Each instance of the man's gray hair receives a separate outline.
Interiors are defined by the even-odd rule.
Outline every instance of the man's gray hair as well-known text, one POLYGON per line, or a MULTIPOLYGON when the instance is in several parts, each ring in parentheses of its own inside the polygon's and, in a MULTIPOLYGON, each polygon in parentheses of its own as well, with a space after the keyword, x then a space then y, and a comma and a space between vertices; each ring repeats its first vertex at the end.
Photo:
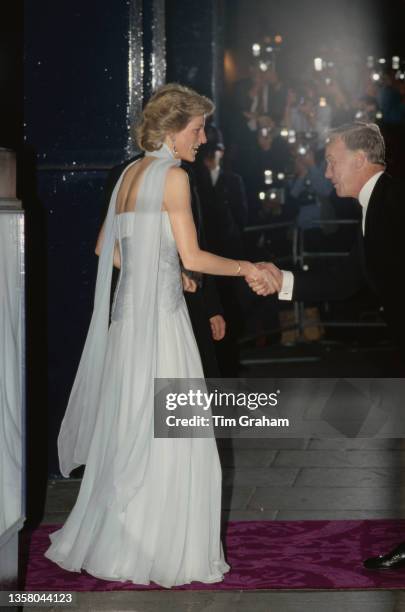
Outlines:
POLYGON ((348 149, 352 151, 361 150, 365 153, 369 163, 385 165, 385 145, 384 140, 378 125, 373 123, 357 122, 352 122, 330 130, 328 133, 328 143, 338 138, 342 140, 348 149))

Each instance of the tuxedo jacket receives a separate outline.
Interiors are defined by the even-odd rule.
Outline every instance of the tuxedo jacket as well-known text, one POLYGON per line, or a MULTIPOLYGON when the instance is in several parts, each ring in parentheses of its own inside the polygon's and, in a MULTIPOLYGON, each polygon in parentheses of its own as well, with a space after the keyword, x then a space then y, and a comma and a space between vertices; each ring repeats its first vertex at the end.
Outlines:
POLYGON ((382 313, 389 327, 394 340, 404 355, 405 347, 405 280, 404 267, 405 223, 405 184, 391 178, 387 173, 383 173, 377 181, 370 198, 366 214, 364 237, 360 225, 357 239, 348 257, 336 265, 332 265, 320 272, 301 272, 294 274, 294 284, 293 299, 318 301, 346 299, 367 285, 376 295, 383 309, 382 313))
POLYGON ((247 223, 248 209, 243 182, 240 176, 232 172, 226 172, 221 169, 215 185, 213 185, 209 169, 202 162, 197 164, 193 169, 195 176, 195 182, 203 216, 207 247, 211 251, 221 256, 239 259, 244 259, 243 244, 243 229, 247 223))

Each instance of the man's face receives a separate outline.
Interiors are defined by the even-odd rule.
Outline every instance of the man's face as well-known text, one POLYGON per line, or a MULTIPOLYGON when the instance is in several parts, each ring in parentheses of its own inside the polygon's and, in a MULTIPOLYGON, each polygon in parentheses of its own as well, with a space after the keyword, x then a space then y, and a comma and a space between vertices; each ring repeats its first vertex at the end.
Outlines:
POLYGON ((329 178, 333 184, 339 197, 350 197, 357 198, 358 194, 360 190, 359 186, 358 163, 358 152, 348 150, 341 138, 335 138, 326 148, 326 160, 327 164, 325 174, 326 178, 329 178))

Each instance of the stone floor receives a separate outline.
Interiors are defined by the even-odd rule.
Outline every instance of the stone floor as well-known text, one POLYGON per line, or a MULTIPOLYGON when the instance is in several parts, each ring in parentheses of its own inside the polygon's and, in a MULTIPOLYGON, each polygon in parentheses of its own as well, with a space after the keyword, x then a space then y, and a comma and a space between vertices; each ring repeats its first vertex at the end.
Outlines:
MULTIPOLYGON (((219 441, 223 475, 223 515, 227 520, 261 520, 405 518, 405 486, 401 486, 401 467, 405 465, 405 441, 393 439, 355 440, 240 439, 219 441)), ((60 523, 64 521, 76 498, 80 480, 50 480, 48 487, 45 515, 43 521, 47 523, 60 523)))

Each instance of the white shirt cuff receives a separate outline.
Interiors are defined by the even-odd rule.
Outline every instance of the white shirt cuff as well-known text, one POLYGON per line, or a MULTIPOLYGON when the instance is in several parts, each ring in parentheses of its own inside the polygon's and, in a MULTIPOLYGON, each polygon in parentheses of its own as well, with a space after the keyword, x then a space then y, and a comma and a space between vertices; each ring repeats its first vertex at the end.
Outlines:
POLYGON ((280 291, 278 295, 279 300, 283 300, 290 301, 292 300, 293 289, 294 285, 294 276, 292 272, 288 271, 282 270, 283 275, 282 286, 280 291))

